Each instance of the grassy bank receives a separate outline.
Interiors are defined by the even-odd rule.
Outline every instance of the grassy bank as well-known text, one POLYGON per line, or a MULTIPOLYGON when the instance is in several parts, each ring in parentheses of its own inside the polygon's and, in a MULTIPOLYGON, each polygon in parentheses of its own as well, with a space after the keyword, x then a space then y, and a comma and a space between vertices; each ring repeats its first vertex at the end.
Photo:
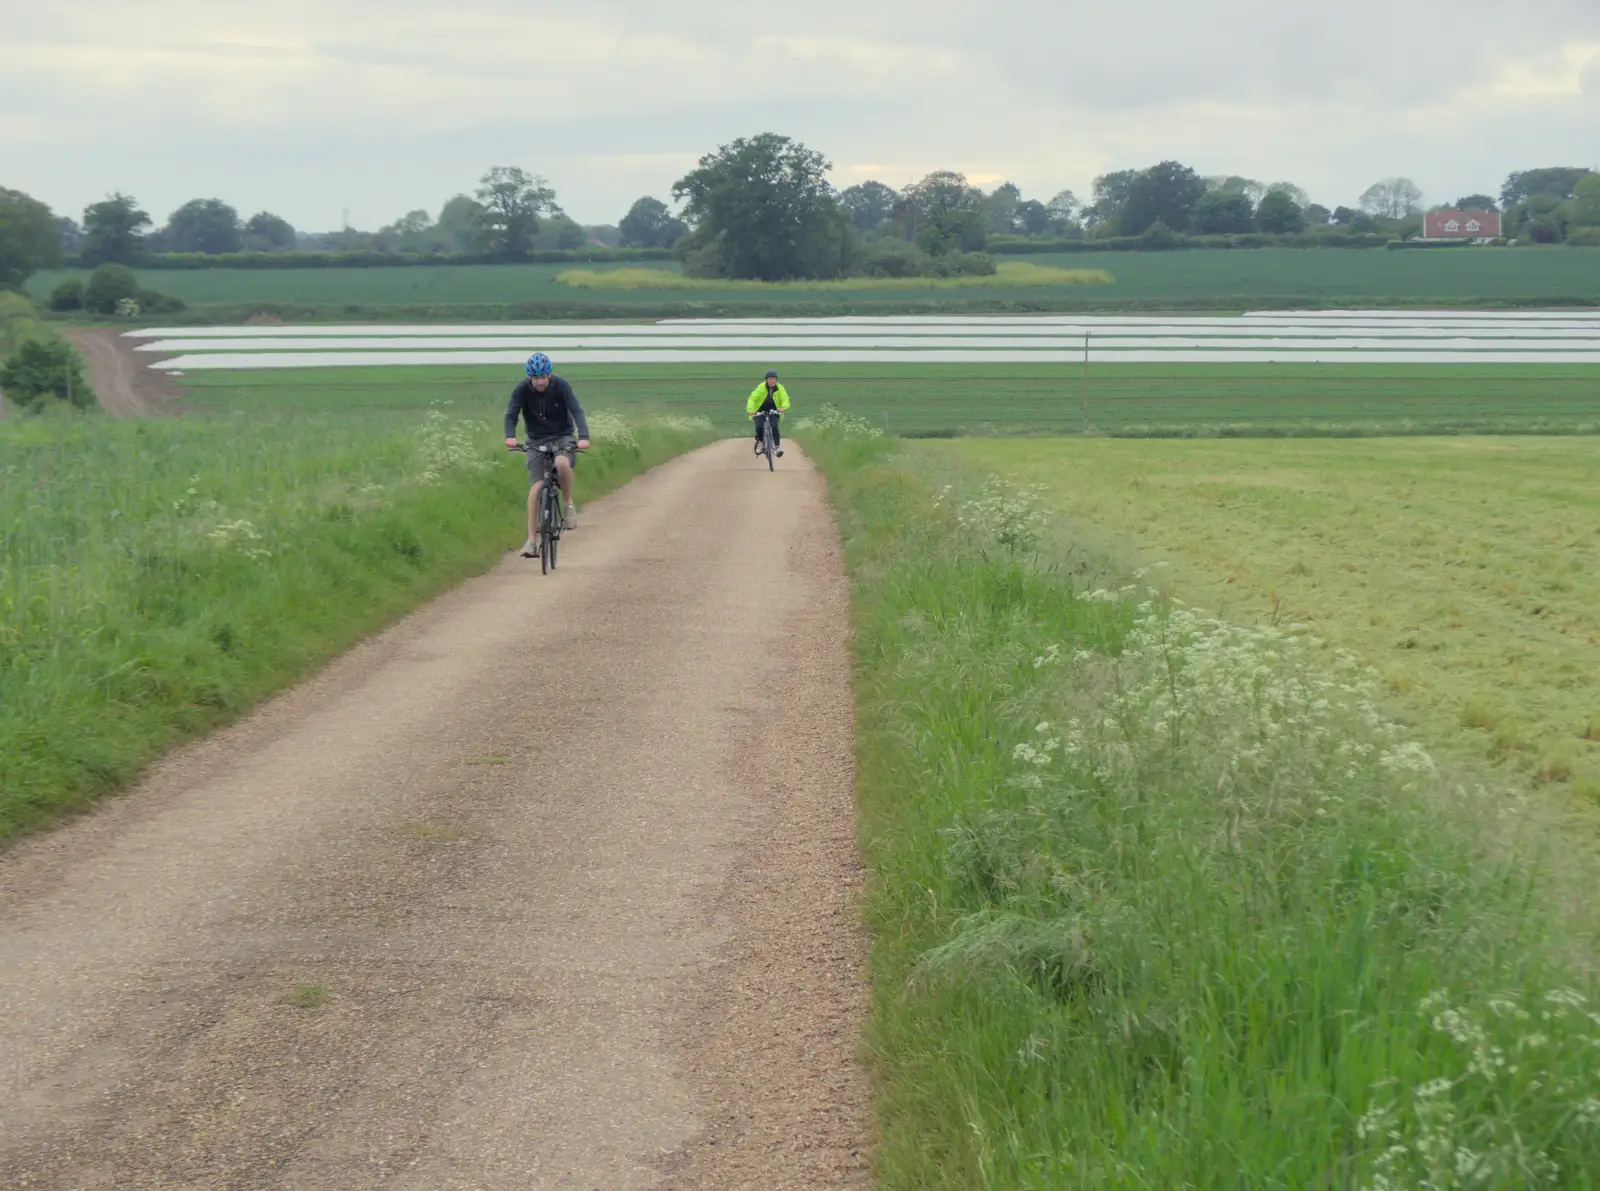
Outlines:
POLYGON ((1102 540, 1136 543, 1146 558, 1168 562, 1173 583, 1189 600, 1248 618, 1303 622, 1380 671, 1391 693, 1427 724, 1434 740, 1460 734, 1464 747, 1495 757, 1545 782, 1570 783, 1579 794, 1600 801, 1600 539, 1600 446, 1591 439, 1454 439, 1329 442, 1122 442, 965 440, 948 448, 980 466, 1041 487, 1050 506, 1102 540))
MULTIPOLYGON (((0 842, 78 808, 125 783, 165 748, 238 714, 423 600, 475 572, 521 541, 526 482, 521 459, 503 451, 498 425, 433 412, 391 412, 380 421, 327 413, 294 412, 152 421, 9 424, 0 432, 0 693, 0 842)), ((578 498, 592 499, 662 460, 713 437, 709 425, 681 420, 635 424, 597 417, 595 449, 579 463, 578 498)))
POLYGON ((1326 669, 1286 631, 1240 631, 1173 607, 1051 544, 1026 493, 967 480, 958 463, 863 436, 794 429, 829 476, 852 578, 858 701, 858 786, 876 991, 869 1038, 878 1080, 882 1188, 1593 1187, 1600 1164, 1600 1029, 1589 966, 1595 940, 1585 898, 1594 870, 1586 855, 1552 849, 1534 811, 1453 781, 1384 714, 1357 668, 1326 669))

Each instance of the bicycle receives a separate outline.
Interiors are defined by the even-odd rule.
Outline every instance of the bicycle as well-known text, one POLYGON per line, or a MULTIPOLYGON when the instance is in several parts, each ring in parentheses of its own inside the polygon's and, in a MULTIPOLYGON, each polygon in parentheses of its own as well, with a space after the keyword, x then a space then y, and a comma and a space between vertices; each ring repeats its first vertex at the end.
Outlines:
POLYGON ((515 447, 506 448, 524 453, 539 453, 544 457, 545 467, 535 521, 541 572, 547 574, 556 567, 558 544, 565 522, 561 501, 561 492, 555 462, 556 451, 553 444, 520 443, 515 447))
POLYGON ((762 419, 762 445, 759 453, 766 456, 769 466, 769 471, 775 470, 775 458, 776 446, 773 436, 773 419, 779 416, 775 411, 754 415, 762 419))

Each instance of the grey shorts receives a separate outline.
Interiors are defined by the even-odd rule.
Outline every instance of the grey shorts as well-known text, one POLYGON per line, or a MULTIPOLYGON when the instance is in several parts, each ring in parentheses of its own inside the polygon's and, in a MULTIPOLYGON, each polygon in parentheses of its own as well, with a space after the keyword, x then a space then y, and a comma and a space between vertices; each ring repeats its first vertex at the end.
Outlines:
MULTIPOLYGON (((566 457, 570 465, 575 462, 576 452, 576 438, 570 434, 561 437, 530 440, 533 445, 551 444, 555 446, 557 455, 566 457)), ((538 484, 544 480, 548 465, 545 454, 530 450, 525 457, 531 484, 538 484)))

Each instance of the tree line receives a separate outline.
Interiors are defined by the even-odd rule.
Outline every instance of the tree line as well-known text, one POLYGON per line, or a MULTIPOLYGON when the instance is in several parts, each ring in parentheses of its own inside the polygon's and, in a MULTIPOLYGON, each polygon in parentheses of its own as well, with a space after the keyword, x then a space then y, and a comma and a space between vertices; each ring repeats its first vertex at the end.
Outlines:
MULTIPOLYGON (((71 258, 84 265, 138 265, 160 254, 288 253, 468 254, 512 262, 542 251, 606 247, 673 249, 692 275, 775 279, 866 274, 903 275, 994 271, 985 248, 1015 248, 1018 241, 1097 247, 1135 240, 1156 247, 1194 237, 1263 235, 1328 240, 1340 235, 1405 238, 1419 234, 1425 209, 1421 190, 1407 177, 1384 178, 1367 188, 1354 207, 1320 205, 1293 182, 1266 183, 1238 175, 1206 176, 1176 160, 1096 177, 1086 200, 1065 189, 1046 199, 1027 196, 1010 181, 985 192, 956 171, 940 170, 898 189, 874 179, 837 191, 827 179, 832 166, 822 154, 787 137, 766 133, 721 146, 671 187, 675 208, 656 196, 640 197, 615 226, 581 226, 562 210, 547 179, 511 165, 488 169, 473 192, 454 195, 435 216, 419 208, 373 231, 302 232, 269 210, 247 217, 219 198, 194 199, 178 207, 159 228, 134 197, 118 192, 84 209, 81 225, 18 191, 0 189, 0 286, 17 286, 32 272, 71 258)), ((1512 172, 1495 195, 1463 195, 1447 206, 1502 211, 1506 236, 1542 244, 1600 245, 1600 175, 1584 167, 1552 167, 1512 172)))

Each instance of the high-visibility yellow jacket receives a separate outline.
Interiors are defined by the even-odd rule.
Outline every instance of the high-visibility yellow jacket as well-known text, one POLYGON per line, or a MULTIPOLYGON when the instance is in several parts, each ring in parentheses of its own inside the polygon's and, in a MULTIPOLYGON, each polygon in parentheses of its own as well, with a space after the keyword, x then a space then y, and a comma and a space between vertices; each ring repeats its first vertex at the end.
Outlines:
MULTIPOLYGON (((764 381, 751 392, 747 402, 747 414, 756 414, 765 403, 768 393, 767 388, 764 381)), ((781 382, 771 393, 776 410, 783 411, 789 410, 790 405, 789 396, 781 382)))

